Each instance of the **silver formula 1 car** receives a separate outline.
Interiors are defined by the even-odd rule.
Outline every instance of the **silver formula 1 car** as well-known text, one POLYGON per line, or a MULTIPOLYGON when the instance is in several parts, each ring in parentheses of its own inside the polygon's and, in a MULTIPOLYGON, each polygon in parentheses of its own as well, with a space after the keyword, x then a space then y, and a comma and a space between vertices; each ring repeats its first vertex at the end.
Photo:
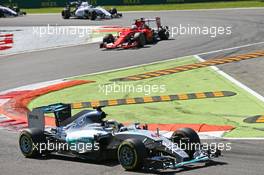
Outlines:
POLYGON ((18 7, 7 7, 0 5, 0 18, 3 17, 1 18, 6 17, 13 17, 26 15, 26 12, 21 11, 18 7))
POLYGON ((29 157, 33 157, 44 156, 51 153, 75 156, 84 159, 90 159, 99 161, 109 159, 117 159, 124 169, 128 170, 145 169, 165 169, 169 168, 174 169, 184 166, 188 164, 193 164, 199 162, 207 162, 220 155, 220 151, 211 152, 211 150, 205 149, 200 142, 200 138, 195 131, 189 128, 183 128, 176 131, 169 138, 164 135, 158 130, 155 132, 149 131, 147 125, 140 126, 138 123, 127 126, 112 120, 105 120, 106 114, 100 107, 93 110, 84 110, 72 116, 71 115, 71 104, 55 104, 49 106, 41 107, 33 109, 28 115, 29 128, 21 131, 19 141, 20 149, 24 156, 29 157), (56 127, 45 127, 44 113, 54 113, 55 117, 56 127))
POLYGON ((86 1, 75 1, 67 4, 65 8, 63 10, 61 14, 64 19, 68 19, 72 17, 82 19, 86 19, 95 20, 99 18, 100 19, 107 19, 118 18, 122 17, 122 14, 117 12, 117 8, 113 8, 109 10, 107 10, 99 6, 95 7, 91 5, 86 1))

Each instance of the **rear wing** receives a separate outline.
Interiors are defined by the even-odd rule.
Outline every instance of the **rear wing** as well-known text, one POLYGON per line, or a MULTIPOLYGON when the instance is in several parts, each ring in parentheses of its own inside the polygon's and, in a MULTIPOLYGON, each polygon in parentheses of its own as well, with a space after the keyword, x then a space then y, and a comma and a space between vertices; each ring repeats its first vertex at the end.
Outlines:
POLYGON ((161 26, 161 21, 160 17, 156 17, 156 23, 158 28, 162 27, 161 26))
POLYGON ((156 22, 157 27, 160 28, 161 26, 161 18, 159 17, 154 18, 156 19, 145 19, 145 22, 156 22))
POLYGON ((140 23, 145 22, 143 23, 148 23, 149 26, 150 22, 156 22, 157 28, 160 28, 161 26, 161 18, 159 17, 154 18, 156 19, 147 19, 143 18, 137 19, 135 21, 135 25, 138 21, 140 23))
POLYGON ((43 131, 44 131, 45 125, 45 120, 44 111, 40 108, 36 108, 34 109, 28 113, 27 117, 28 123, 28 128, 37 128, 42 130, 43 131))
POLYGON ((53 113, 55 117, 55 122, 56 126, 60 126, 63 121, 71 117, 71 106, 70 104, 56 103, 58 104, 53 104, 48 106, 44 106, 36 108, 35 108, 27 114, 28 126, 30 128, 37 128, 42 130, 43 132, 45 128, 45 113, 53 113))

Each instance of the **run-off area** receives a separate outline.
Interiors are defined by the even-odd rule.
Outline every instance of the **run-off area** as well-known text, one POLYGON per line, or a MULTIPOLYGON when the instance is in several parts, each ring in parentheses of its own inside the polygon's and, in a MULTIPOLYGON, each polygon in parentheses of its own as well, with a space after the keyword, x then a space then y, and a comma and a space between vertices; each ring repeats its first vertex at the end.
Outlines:
POLYGON ((0 34, 0 45, 2 41, 4 44, 9 46, 0 50, 0 55, 14 54, 19 53, 35 51, 63 47, 79 45, 97 42, 102 40, 104 33, 99 32, 102 27, 88 26, 56 26, 47 25, 43 26, 21 27, 1 27, 0 34), (13 40, 7 43, 6 40, 13 40))
MULTIPOLYGON (((59 102, 69 103, 86 101, 136 97, 149 95, 153 96, 158 95, 162 95, 186 93, 216 91, 231 91, 237 93, 236 96, 213 99, 188 100, 158 103, 130 105, 110 107, 106 107, 105 111, 109 114, 108 118, 112 118, 122 122, 160 123, 201 123, 221 125, 231 125, 237 128, 226 134, 225 137, 263 137, 262 124, 249 124, 242 122, 247 117, 263 113, 264 104, 258 99, 222 76, 210 67, 192 70, 184 72, 139 81, 119 82, 111 82, 108 80, 150 71, 158 70, 195 63, 199 62, 196 57, 191 56, 178 59, 122 70, 77 77, 73 79, 92 80, 96 81, 95 83, 78 86, 44 95, 34 100, 29 106, 31 108, 59 102), (133 86, 134 90, 124 90, 125 85, 133 86), (105 88, 112 89, 106 93, 105 88), (150 88, 156 87, 154 90, 150 88), (118 87, 118 90, 113 88, 118 87), (136 90, 138 88, 143 90, 136 90)), ((75 113, 80 110, 74 110, 75 113)))

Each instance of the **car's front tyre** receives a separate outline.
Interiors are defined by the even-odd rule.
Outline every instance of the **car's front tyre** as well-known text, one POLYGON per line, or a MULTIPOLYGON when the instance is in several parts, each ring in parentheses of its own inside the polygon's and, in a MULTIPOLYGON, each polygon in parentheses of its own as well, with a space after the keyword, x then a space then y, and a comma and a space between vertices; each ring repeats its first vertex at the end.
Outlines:
POLYGON ((71 15, 69 10, 65 9, 64 9, 61 14, 64 20, 65 19, 69 19, 71 15))
POLYGON ((146 38, 144 34, 140 32, 137 32, 136 34, 135 32, 134 39, 137 43, 137 47, 140 48, 144 47, 144 46, 146 43, 146 38))
POLYGON ((191 128, 181 128, 177 130, 172 134, 172 139, 171 137, 172 142, 176 143, 178 146, 185 150, 187 154, 188 154, 190 158, 193 158, 194 154, 196 150, 200 145, 201 144, 200 139, 196 131, 191 128))
POLYGON ((142 168, 144 159, 145 159, 147 155, 147 151, 145 146, 143 142, 142 144, 142 141, 135 139, 126 139, 128 140, 124 140, 120 145, 118 149, 118 160, 122 167, 127 170, 136 170, 142 168))

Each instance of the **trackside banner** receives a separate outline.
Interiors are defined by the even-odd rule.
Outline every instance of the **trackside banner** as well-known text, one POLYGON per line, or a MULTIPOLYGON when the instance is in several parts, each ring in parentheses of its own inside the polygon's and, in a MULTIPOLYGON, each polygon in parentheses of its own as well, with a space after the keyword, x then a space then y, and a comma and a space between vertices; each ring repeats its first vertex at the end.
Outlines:
MULTIPOLYGON (((159 4, 178 3, 182 3, 201 2, 205 2, 220 1, 224 1, 222 0, 89 0, 90 3, 94 5, 131 5, 150 4, 159 4)), ((3 5, 16 5, 20 7, 21 8, 32 8, 51 7, 60 7, 65 6, 66 2, 75 1, 73 0, 26 0, 0 0, 0 4, 3 5)), ((237 0, 224 0, 227 1, 239 1, 237 0)))

